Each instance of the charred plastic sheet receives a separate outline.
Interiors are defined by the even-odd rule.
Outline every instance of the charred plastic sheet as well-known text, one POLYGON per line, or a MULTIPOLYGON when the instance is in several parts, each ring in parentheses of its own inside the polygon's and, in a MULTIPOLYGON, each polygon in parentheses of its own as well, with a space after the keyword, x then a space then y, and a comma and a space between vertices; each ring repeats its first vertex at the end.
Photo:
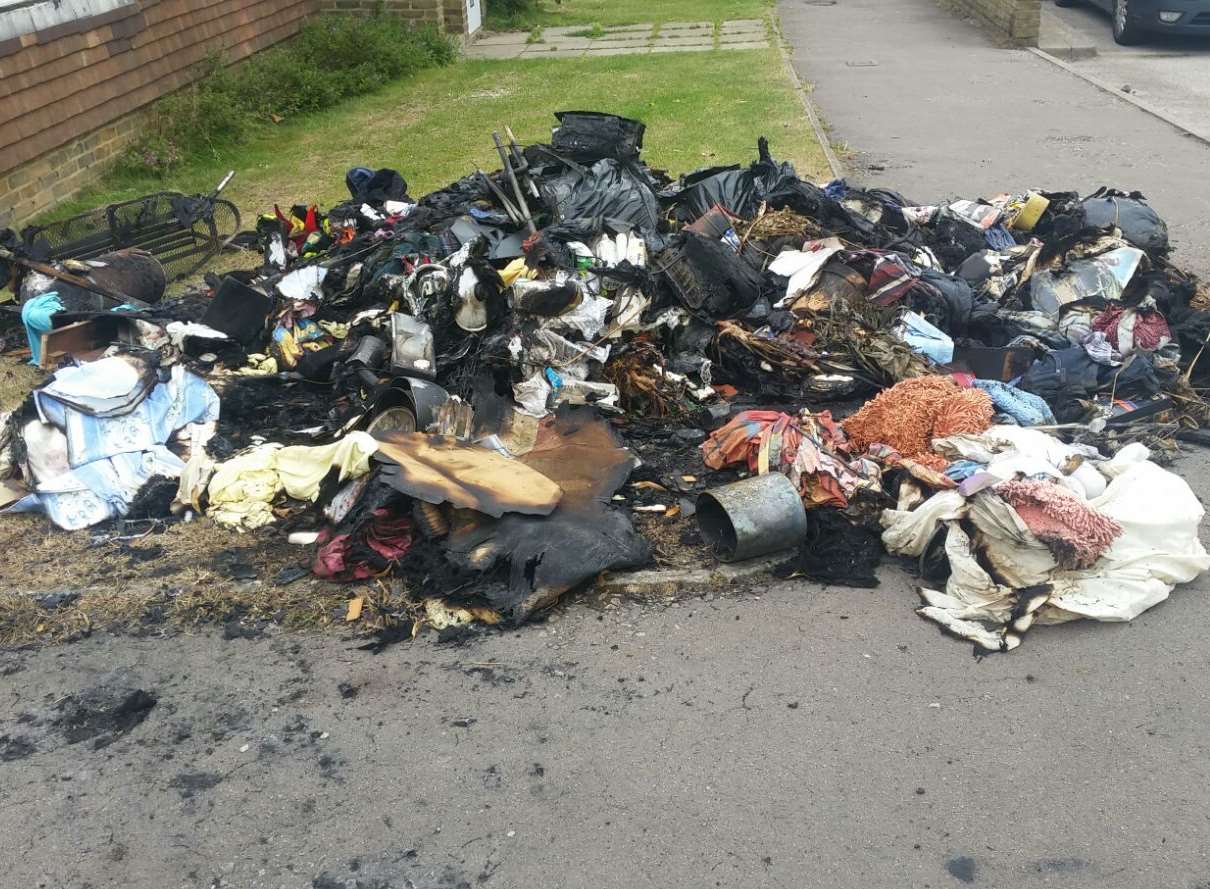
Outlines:
POLYGON ((486 572, 497 570, 506 576, 487 587, 483 594, 491 604, 517 621, 554 602, 560 595, 602 572, 642 566, 650 558, 650 545, 635 529, 627 513, 608 505, 613 494, 625 483, 634 465, 634 456, 618 443, 607 423, 593 416, 592 410, 564 411, 541 427, 533 450, 519 461, 556 482, 565 493, 556 510, 542 519, 512 513, 496 521, 480 519, 452 533, 448 545, 452 560, 461 567, 486 572))

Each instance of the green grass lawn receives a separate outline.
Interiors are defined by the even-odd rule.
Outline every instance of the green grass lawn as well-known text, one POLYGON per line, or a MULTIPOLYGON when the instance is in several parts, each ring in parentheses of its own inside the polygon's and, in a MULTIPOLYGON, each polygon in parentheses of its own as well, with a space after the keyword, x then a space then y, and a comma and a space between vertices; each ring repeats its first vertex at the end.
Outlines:
POLYGON ((560 0, 539 0, 536 10, 508 17, 492 13, 490 1, 488 7, 488 25, 497 29, 599 23, 603 26, 668 21, 720 21, 740 19, 760 19, 773 7, 773 0, 653 0, 560 0))
POLYGON ((62 218, 89 208, 162 190, 208 191, 230 167, 238 173, 225 195, 241 208, 246 228, 272 205, 315 202, 324 208, 348 197, 343 176, 351 166, 394 167, 408 180, 412 194, 417 197, 470 173, 476 164, 489 171, 500 167, 490 133, 510 125, 521 142, 548 141, 556 110, 599 110, 641 119, 648 124, 644 155, 649 164, 677 174, 705 166, 754 160, 758 135, 768 135, 775 156, 793 161, 803 177, 825 178, 826 163, 774 49, 655 55, 626 55, 587 59, 471 61, 423 72, 338 108, 268 127, 238 148, 192 163, 166 178, 114 174, 46 218, 62 218))

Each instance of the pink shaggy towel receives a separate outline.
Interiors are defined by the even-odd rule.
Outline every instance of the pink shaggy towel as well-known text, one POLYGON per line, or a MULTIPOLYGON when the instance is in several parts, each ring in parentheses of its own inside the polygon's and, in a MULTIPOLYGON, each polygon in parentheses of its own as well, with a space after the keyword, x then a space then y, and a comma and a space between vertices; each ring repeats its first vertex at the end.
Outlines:
POLYGON ((1116 521, 1097 512, 1076 495, 1065 488, 1051 482, 1023 480, 1002 482, 993 490, 1012 506, 1034 535, 1049 547, 1062 568, 1086 568, 1091 566, 1123 531, 1116 521))

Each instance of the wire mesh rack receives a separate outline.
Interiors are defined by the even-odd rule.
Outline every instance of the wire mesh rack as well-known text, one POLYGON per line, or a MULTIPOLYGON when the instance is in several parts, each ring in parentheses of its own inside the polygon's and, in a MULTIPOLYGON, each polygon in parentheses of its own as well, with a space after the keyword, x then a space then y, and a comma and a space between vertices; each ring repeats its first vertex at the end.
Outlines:
POLYGON ((191 274, 222 249, 225 243, 240 230, 240 214, 234 203, 205 196, 189 196, 174 192, 161 192, 133 200, 101 207, 73 217, 45 225, 27 227, 21 235, 29 245, 37 245, 51 259, 90 259, 111 251, 127 248, 139 248, 153 254, 163 264, 170 281, 191 274))

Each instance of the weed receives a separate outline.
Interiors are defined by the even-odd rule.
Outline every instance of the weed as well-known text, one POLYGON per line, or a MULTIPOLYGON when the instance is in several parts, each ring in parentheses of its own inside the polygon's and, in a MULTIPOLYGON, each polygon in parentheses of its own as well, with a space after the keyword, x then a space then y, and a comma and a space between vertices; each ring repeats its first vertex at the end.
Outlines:
MULTIPOLYGON (((526 29, 535 26, 540 18, 549 13, 542 0, 491 0, 487 8, 488 26, 494 30, 505 30, 526 29)), ((563 0, 553 0, 558 6, 563 0)))
POLYGON ((574 32, 569 36, 581 37, 591 39, 598 39, 604 36, 606 32, 602 24, 598 22, 594 22, 590 27, 574 32))
POLYGON ((122 164, 126 171, 164 175, 182 163, 204 154, 214 157, 244 141, 253 128, 336 105, 347 98, 370 93, 391 82, 431 66, 447 64, 455 58, 451 42, 432 28, 413 30, 397 17, 378 15, 363 17, 328 15, 309 21, 294 39, 231 67, 217 54, 206 59, 197 79, 189 86, 157 102, 151 108, 142 138, 127 151, 122 164))

